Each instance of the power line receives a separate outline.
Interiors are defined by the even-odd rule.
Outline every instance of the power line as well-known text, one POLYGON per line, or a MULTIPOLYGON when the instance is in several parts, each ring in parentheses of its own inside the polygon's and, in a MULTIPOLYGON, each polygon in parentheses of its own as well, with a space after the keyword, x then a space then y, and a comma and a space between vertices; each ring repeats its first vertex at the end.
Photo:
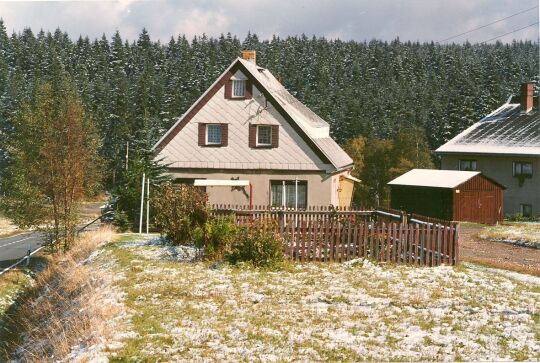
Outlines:
POLYGON ((500 38, 509 34, 511 34, 527 28, 536 25, 540 23, 538 22, 536 22, 532 24, 526 26, 509 32, 498 36, 484 41, 479 44, 481 44, 486 43, 493 40, 500 38))
POLYGON ((495 21, 485 25, 472 29, 456 35, 450 37, 439 41, 436 43, 444 42, 458 37, 475 31, 489 26, 508 19, 526 12, 530 11, 539 7, 538 5, 533 7, 532 7, 519 12, 513 14, 501 19, 495 21))

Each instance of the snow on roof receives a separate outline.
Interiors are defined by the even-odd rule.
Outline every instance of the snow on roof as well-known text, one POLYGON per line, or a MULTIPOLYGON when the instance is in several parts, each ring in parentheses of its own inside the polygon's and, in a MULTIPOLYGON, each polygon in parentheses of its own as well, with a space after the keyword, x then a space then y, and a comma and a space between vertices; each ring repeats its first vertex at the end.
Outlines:
POLYGON ((282 84, 266 69, 260 67, 249 61, 238 58, 237 61, 241 62, 245 67, 257 80, 265 89, 282 107, 285 111, 298 125, 328 159, 337 170, 343 169, 352 166, 353 161, 350 157, 329 135, 329 124, 288 92, 282 84))
POLYGON ((516 98, 511 99, 492 113, 488 115, 437 149, 436 152, 441 153, 463 153, 486 154, 529 155, 540 155, 540 117, 538 109, 538 97, 535 97, 534 107, 528 114, 521 111, 520 103, 516 103, 516 98))
POLYGON ((387 184, 392 185, 419 186, 427 187, 450 188, 455 188, 475 176, 480 174, 480 172, 447 170, 423 169, 413 169, 408 172, 396 178, 387 184))

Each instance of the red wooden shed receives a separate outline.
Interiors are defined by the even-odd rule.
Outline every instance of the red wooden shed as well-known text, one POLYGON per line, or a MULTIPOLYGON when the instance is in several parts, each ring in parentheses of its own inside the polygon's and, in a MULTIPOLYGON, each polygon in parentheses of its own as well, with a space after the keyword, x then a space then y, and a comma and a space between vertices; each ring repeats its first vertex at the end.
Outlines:
POLYGON ((441 219, 461 221, 467 221, 488 224, 495 224, 502 221, 504 217, 503 198, 504 186, 478 172, 466 171, 419 169, 413 169, 388 183, 391 188, 391 208, 441 219))

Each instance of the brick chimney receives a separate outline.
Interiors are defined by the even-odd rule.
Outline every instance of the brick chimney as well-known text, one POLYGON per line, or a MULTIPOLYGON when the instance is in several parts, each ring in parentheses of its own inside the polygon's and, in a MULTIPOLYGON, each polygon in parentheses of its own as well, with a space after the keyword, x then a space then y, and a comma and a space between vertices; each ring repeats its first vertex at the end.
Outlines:
POLYGON ((256 64, 256 51, 254 50, 243 50, 242 53, 242 59, 249 61, 255 64, 256 64))
POLYGON ((525 83, 521 85, 521 107, 523 112, 528 112, 532 109, 533 105, 533 84, 531 83, 525 83))

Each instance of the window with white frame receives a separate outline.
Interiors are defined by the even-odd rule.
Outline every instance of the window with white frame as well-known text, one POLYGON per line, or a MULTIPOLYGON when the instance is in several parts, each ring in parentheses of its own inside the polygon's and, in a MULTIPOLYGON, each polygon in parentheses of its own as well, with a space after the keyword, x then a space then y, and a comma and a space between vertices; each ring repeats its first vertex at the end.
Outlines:
POLYGON ((528 162, 514 162, 513 165, 513 175, 516 176, 520 176, 531 177, 533 174, 533 168, 532 163, 528 162))
POLYGON ((476 171, 477 169, 477 161, 475 160, 459 160, 459 170, 464 171, 476 171))
POLYGON ((270 184, 271 190, 271 205, 274 207, 280 207, 306 209, 307 205, 307 181, 297 180, 272 180, 270 184))
POLYGON ((235 97, 245 97, 246 80, 233 80, 232 83, 232 96, 235 97))
POLYGON ((220 124, 210 124, 206 125, 206 144, 209 145, 220 145, 222 141, 222 129, 220 124))
POLYGON ((271 146, 272 144, 272 127, 269 125, 258 125, 257 128, 257 146, 271 146))

